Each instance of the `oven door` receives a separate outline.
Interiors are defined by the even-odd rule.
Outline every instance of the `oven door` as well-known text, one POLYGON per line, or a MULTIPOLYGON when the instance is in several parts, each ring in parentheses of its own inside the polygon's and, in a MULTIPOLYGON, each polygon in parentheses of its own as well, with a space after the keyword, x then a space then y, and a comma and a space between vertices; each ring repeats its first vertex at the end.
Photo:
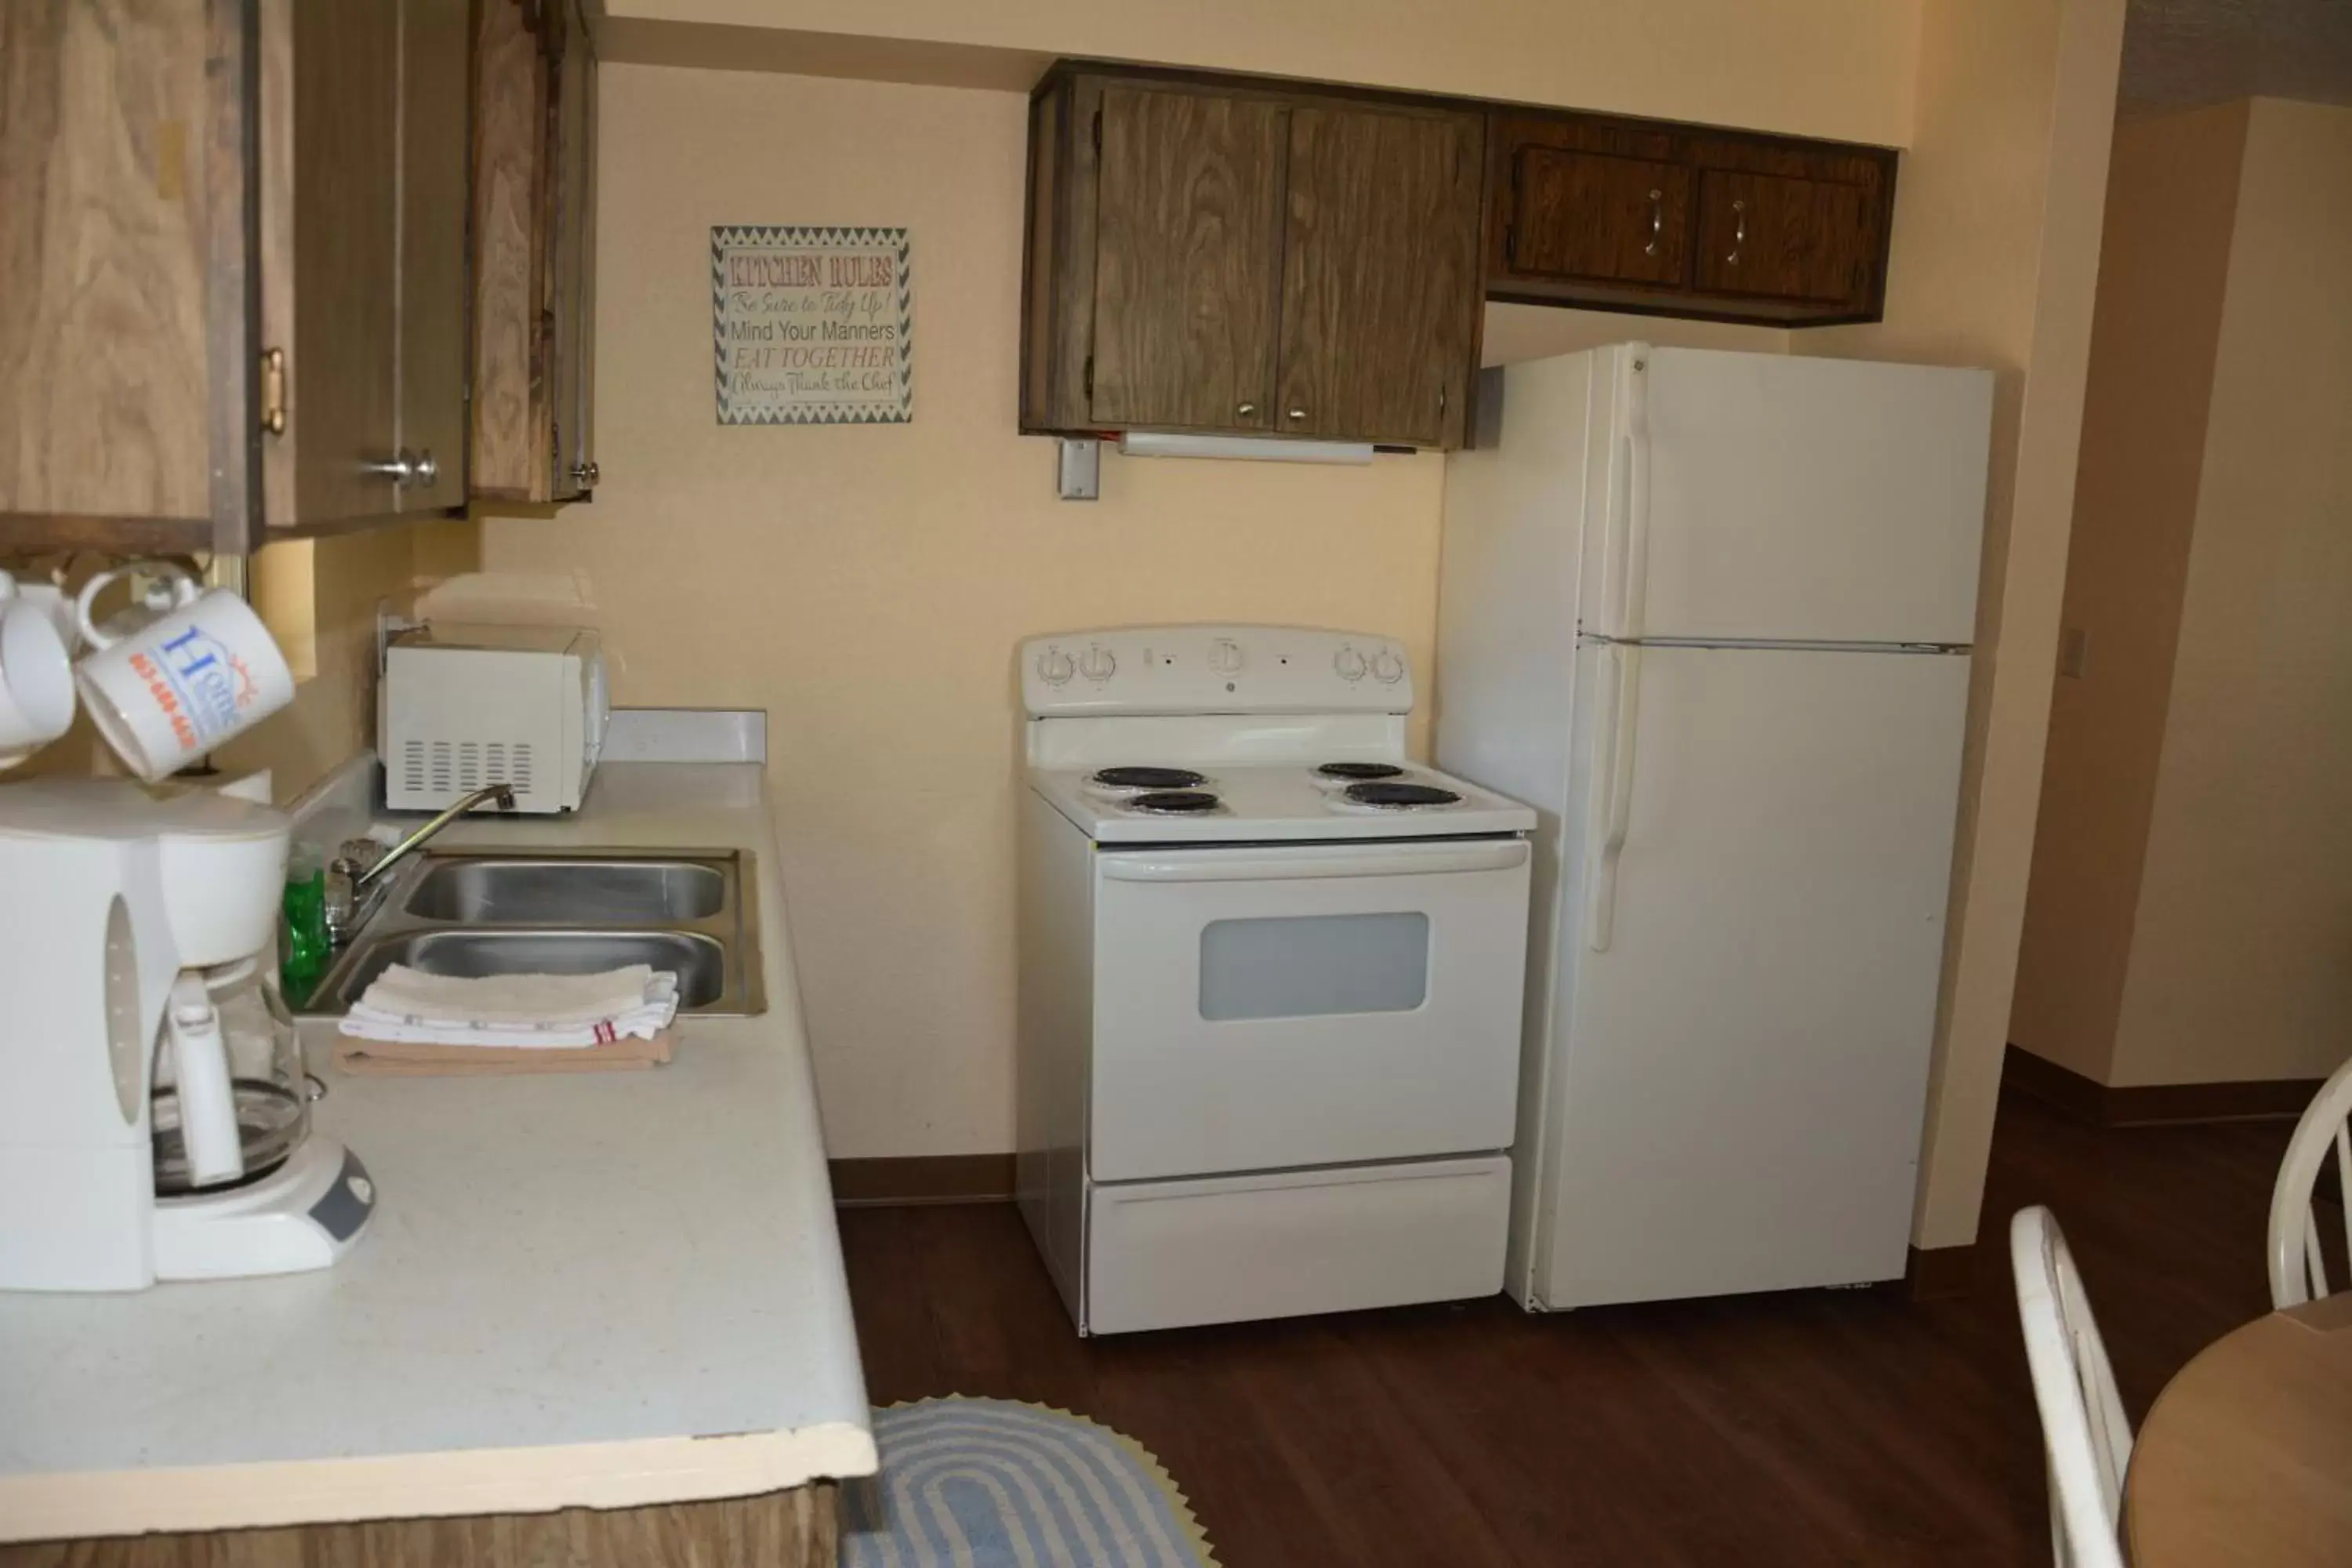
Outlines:
POLYGON ((1097 854, 1096 970, 1088 1171, 1097 1182, 1293 1167, 1503 1149, 1513 1138, 1528 911, 1529 845, 1521 838, 1107 850, 1097 854))

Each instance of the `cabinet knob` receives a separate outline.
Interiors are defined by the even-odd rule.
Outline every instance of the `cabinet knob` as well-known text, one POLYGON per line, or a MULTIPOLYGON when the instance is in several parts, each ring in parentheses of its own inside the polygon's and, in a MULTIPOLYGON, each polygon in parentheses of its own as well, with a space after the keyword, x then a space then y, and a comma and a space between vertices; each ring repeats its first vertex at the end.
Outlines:
POLYGON ((1726 265, 1736 266, 1739 264, 1747 234, 1747 226, 1744 200, 1735 200, 1730 205, 1736 219, 1735 241, 1732 249, 1725 258, 1726 265))
POLYGON ((1643 248, 1644 254, 1655 256, 1658 251, 1663 231, 1663 189, 1654 188, 1648 192, 1648 198, 1652 205, 1650 239, 1643 248))
POLYGON ((574 482, 585 488, 593 488, 600 479, 600 467, 593 460, 583 460, 574 464, 570 471, 574 482))
POLYGON ((1247 417, 1256 414, 1256 405, 1251 402, 1244 402, 1237 405, 1236 413, 1238 416, 1247 417))
POLYGON ((1294 420, 1304 420, 1307 416, 1307 411, 1303 407, 1293 407, 1288 410, 1288 417, 1294 420))
POLYGON ((412 459, 412 471, 407 483, 414 486, 429 487, 436 483, 439 476, 437 461, 430 448, 416 453, 412 459))

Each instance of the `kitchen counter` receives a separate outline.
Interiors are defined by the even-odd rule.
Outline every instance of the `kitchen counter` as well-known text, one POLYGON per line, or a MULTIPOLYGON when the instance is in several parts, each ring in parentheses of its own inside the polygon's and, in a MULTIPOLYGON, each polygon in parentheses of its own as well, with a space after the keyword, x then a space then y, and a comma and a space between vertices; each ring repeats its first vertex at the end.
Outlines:
POLYGON ((676 1060, 651 1072, 496 1079, 352 1079, 331 1065, 332 1020, 303 1022, 311 1070, 330 1085, 315 1123, 360 1154, 381 1194, 372 1226, 344 1261, 324 1272, 251 1280, 170 1284, 127 1295, 0 1295, 0 1541, 364 1519, 602 1508, 748 1495, 877 1469, 761 766, 631 763, 600 769, 586 807, 573 817, 475 816, 448 829, 436 847, 513 849, 618 847, 743 848, 754 857, 767 1013, 756 1017, 686 1019, 676 1060))

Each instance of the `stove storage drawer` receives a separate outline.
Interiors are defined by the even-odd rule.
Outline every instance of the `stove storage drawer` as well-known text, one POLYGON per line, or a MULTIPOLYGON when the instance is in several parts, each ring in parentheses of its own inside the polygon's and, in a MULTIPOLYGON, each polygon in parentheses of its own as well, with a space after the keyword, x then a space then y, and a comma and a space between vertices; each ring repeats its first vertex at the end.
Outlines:
POLYGON ((1509 1157, 1489 1156, 1088 1188, 1086 1327, 1100 1334, 1491 1296, 1502 1288, 1511 1184, 1509 1157))
POLYGON ((1096 857, 1095 978, 1087 1173, 1099 1183, 1499 1151, 1513 1140, 1528 919, 1529 846, 1517 837, 1106 850, 1096 857))

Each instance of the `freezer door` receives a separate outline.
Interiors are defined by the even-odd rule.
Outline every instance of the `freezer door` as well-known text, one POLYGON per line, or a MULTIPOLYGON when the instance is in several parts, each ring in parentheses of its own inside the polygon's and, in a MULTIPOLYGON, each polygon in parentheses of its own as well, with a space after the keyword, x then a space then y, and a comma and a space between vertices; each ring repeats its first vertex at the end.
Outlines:
POLYGON ((1555 937, 1562 992, 1554 1012, 1541 1184, 1531 1223, 1535 1304, 1558 1307, 1888 1279, 1904 1272, 1945 924, 1969 663, 1964 657, 1804 650, 1607 647, 1580 658, 1587 809, 1570 816, 1570 873, 1555 937))
POLYGON ((1992 380, 1987 371, 1631 345, 1603 352, 1611 432, 1597 527, 1585 529, 1583 629, 1612 637, 1936 643, 1972 642, 1987 478, 1992 380))

